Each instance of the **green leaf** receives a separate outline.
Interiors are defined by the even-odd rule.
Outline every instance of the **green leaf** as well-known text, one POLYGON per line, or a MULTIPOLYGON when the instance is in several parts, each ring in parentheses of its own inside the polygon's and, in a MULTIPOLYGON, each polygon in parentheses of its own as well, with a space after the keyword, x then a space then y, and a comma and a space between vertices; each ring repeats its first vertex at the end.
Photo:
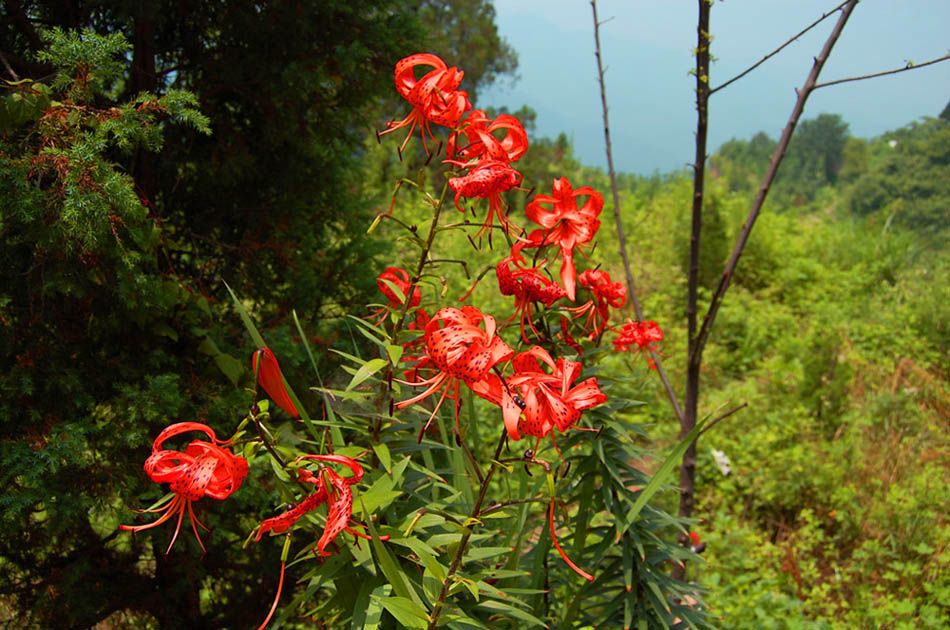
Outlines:
POLYGON ((391 345, 386 345, 386 350, 389 356, 390 361, 394 366, 397 365, 402 356, 404 349, 401 345, 395 345, 389 344, 391 345))
POLYGON ((417 628, 421 630, 425 630, 428 626, 428 615, 422 606, 411 600, 401 597, 387 597, 378 599, 385 608, 396 620, 402 627, 409 628, 417 628))
POLYGON ((231 381, 233 385, 237 386, 244 371, 243 363, 230 354, 221 352, 214 357, 214 361, 221 372, 231 381))
POLYGON ((379 278, 380 282, 381 281, 392 290, 395 295, 399 298, 399 302, 404 304, 406 300, 406 296, 400 287, 393 282, 387 279, 383 278, 379 278))
POLYGON ((389 364, 386 360, 379 358, 374 358, 363 364, 355 374, 346 388, 348 392, 363 382, 380 369, 389 364))
POLYGON ((547 627, 542 621, 533 615, 515 607, 496 600, 487 599, 478 604, 478 607, 506 615, 529 623, 532 625, 547 627))
POLYGON ((361 493, 361 505, 365 505, 364 509, 370 510, 362 514, 367 517, 379 510, 387 508, 392 502, 402 494, 401 490, 394 489, 393 477, 386 475, 381 475, 374 482, 369 489, 361 493))
POLYGON ((383 443, 373 444, 373 449, 387 473, 392 476, 392 467, 391 456, 388 447, 383 443))
POLYGON ((379 626, 383 608, 382 599, 389 596, 392 588, 388 583, 374 587, 373 581, 368 580, 363 582, 354 607, 351 630, 376 630, 379 626))
POLYGON ((666 481, 671 472, 678 466, 684 453, 702 430, 708 419, 697 423, 693 429, 683 440, 679 442, 647 485, 640 492, 636 500, 628 512, 626 521, 620 531, 627 531, 637 519, 641 510, 666 481))
MULTIPOLYGON (((402 570, 393 554, 380 539, 372 519, 366 516, 365 523, 372 537, 371 544, 377 564, 399 597, 409 599, 422 607, 422 601, 409 579, 402 570)), ((368 514, 364 505, 363 513, 368 514)))

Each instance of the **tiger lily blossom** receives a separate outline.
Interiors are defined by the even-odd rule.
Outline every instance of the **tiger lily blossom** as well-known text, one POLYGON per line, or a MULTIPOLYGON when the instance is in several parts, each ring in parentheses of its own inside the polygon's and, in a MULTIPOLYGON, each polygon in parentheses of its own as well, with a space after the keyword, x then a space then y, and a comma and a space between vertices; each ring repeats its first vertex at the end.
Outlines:
POLYGON ((328 504, 328 514, 326 526, 314 550, 315 555, 325 557, 333 555, 325 550, 341 532, 346 531, 358 537, 370 538, 350 527, 352 516, 353 492, 351 487, 362 479, 364 472, 362 466, 352 458, 340 455, 317 455, 310 454, 299 457, 297 461, 306 460, 340 464, 350 469, 352 475, 344 478, 328 466, 323 466, 315 473, 302 468, 298 469, 298 482, 313 484, 317 488, 299 503, 280 515, 263 521, 259 527, 254 541, 259 541, 266 532, 277 534, 287 531, 297 520, 323 503, 328 504))
POLYGON ((513 116, 502 113, 493 120, 488 118, 483 110, 472 110, 464 121, 462 131, 453 133, 448 139, 447 154, 453 158, 445 161, 460 166, 466 166, 467 162, 485 157, 510 163, 519 159, 526 153, 529 145, 527 135, 519 120, 513 116), (463 133, 469 144, 460 148, 457 145, 463 133), (504 137, 500 139, 491 134, 498 131, 505 131, 504 137))
POLYGON ((608 272, 600 270, 585 270, 579 275, 578 280, 580 286, 589 290, 593 297, 585 304, 579 307, 567 309, 577 317, 587 314, 584 329, 589 332, 589 339, 592 341, 603 332, 609 319, 609 308, 617 309, 622 307, 626 301, 626 289, 621 282, 613 282, 608 272))
MULTIPOLYGON (((406 297, 412 284, 408 272, 402 268, 394 267, 387 267, 378 277, 377 282, 378 290, 389 300, 387 305, 390 310, 400 309, 405 303, 406 297)), ((409 308, 416 308, 421 303, 421 293, 419 287, 415 286, 409 301, 409 308)), ((385 319, 387 312, 386 308, 381 308, 371 313, 368 317, 378 316, 377 325, 385 319)))
MULTIPOLYGON (((352 475, 344 478, 328 466, 323 466, 315 473, 303 468, 298 468, 298 482, 313 484, 317 488, 302 501, 279 516, 264 520, 258 528, 254 542, 259 542, 265 533, 279 534, 288 530, 297 520, 323 503, 328 503, 328 515, 325 529, 313 551, 318 558, 333 555, 325 550, 341 532, 346 531, 357 537, 371 539, 367 535, 353 529, 350 524, 357 525, 352 519, 353 492, 351 487, 360 481, 365 473, 362 467, 356 460, 349 457, 331 454, 325 455, 306 454, 296 459, 340 464, 350 469, 352 475)), ((263 630, 268 624, 278 605, 282 589, 286 563, 282 562, 277 592, 271 609, 258 630, 263 630)), ((388 535, 379 537, 380 540, 390 540, 388 535)))
POLYGON ((574 249, 590 242, 593 238, 600 225, 599 215, 603 208, 604 201, 601 194, 589 187, 574 189, 566 178, 554 179, 552 195, 536 195, 526 208, 525 213, 530 220, 542 226, 544 231, 535 231, 528 237, 534 246, 556 244, 559 248, 562 260, 561 273, 561 283, 564 287, 570 300, 574 302, 576 287, 576 273, 573 258, 574 249), (583 204, 578 208, 578 198, 587 196, 583 204), (545 204, 550 204, 552 208, 546 208, 545 204))
POLYGON ((489 199, 489 209, 482 227, 476 236, 481 238, 483 234, 490 231, 494 224, 493 218, 497 216, 500 224, 506 232, 511 233, 514 228, 507 216, 507 207, 500 194, 517 187, 522 182, 522 174, 513 169, 506 160, 482 159, 477 162, 466 175, 448 179, 448 185, 455 193, 454 202, 459 211, 465 213, 466 209, 460 205, 460 197, 489 199))
MULTIPOLYGON (((663 333, 658 324, 652 321, 635 322, 628 318, 627 322, 620 329, 618 337, 613 340, 614 350, 620 352, 627 352, 631 346, 637 346, 637 352, 644 350, 655 351, 655 344, 664 338, 663 333)), ((656 365, 652 358, 648 356, 648 363, 651 369, 656 369, 656 365)))
POLYGON ((474 391, 483 397, 501 406, 505 426, 511 440, 520 440, 522 434, 536 437, 538 442, 553 431, 554 427, 564 433, 580 419, 582 411, 606 402, 607 397, 600 389, 594 376, 575 385, 574 382, 580 374, 582 363, 567 360, 561 357, 555 362, 548 352, 539 346, 534 346, 530 350, 515 355, 512 360, 514 374, 503 381, 496 375, 491 374, 474 391), (551 372, 543 371, 546 366, 551 372))
POLYGON ((424 337, 429 363, 437 374, 427 379, 415 382, 399 381, 414 387, 425 387, 424 391, 395 405, 401 409, 441 391, 441 395, 432 413, 419 435, 419 442, 446 397, 456 401, 456 430, 458 431, 458 400, 459 380, 473 388, 488 376, 495 365, 512 357, 515 352, 496 334, 496 323, 494 318, 471 306, 465 306, 461 308, 445 307, 436 312, 426 325, 424 337))
POLYGON ((120 530, 136 532, 153 528, 178 515, 175 532, 165 554, 170 551, 179 533, 185 511, 189 514, 193 531, 203 552, 205 549, 198 532, 198 527, 209 531, 195 516, 192 503, 205 496, 223 501, 237 490, 248 473, 248 462, 242 457, 234 455, 227 449, 222 447, 227 441, 218 440, 213 430, 206 425, 195 422, 184 422, 171 425, 162 431, 154 441, 151 455, 145 460, 144 469, 151 480, 157 483, 169 483, 174 496, 169 503, 144 511, 149 512, 163 512, 162 516, 152 523, 136 526, 120 525, 120 530), (188 445, 184 452, 164 449, 164 442, 180 434, 195 431, 204 432, 212 441, 194 440, 188 445))
POLYGON ((541 338, 531 319, 534 302, 540 302, 549 307, 556 301, 567 294, 562 287, 539 272, 539 267, 527 267, 524 258, 519 254, 524 243, 515 243, 511 255, 499 262, 496 268, 500 294, 508 296, 515 296, 515 313, 502 323, 502 328, 520 315, 520 325, 522 337, 526 343, 530 343, 525 330, 525 318, 536 338, 541 338))
POLYGON ((272 351, 267 347, 262 347, 254 352, 252 359, 252 369, 256 375, 257 381, 263 388, 270 398, 282 409, 293 417, 298 417, 299 413, 289 395, 284 383, 278 362, 272 351))
POLYGON ((413 106, 413 111, 401 121, 392 121, 387 124, 387 129, 377 135, 384 135, 409 125, 409 132, 399 149, 400 155, 418 124, 425 152, 429 154, 425 135, 434 138, 429 125, 433 123, 448 127, 456 127, 460 119, 471 107, 466 90, 457 90, 465 73, 456 67, 448 68, 445 62, 434 54, 423 53, 408 56, 397 63, 395 69, 395 85, 397 92, 413 106), (416 78, 416 67, 427 67, 432 68, 420 78, 416 78))

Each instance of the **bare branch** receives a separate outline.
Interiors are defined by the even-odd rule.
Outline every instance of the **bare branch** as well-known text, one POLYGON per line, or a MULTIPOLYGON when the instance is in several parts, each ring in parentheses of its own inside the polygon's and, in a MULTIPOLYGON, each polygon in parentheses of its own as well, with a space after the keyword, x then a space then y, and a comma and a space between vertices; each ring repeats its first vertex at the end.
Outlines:
POLYGON ((748 406, 748 402, 745 402, 729 410, 708 423, 698 434, 696 438, 697 440, 708 431, 721 421, 732 415, 742 409, 748 406))
POLYGON ((728 288, 742 252, 787 150, 789 142, 809 96, 816 86, 818 77, 858 0, 849 0, 843 9, 838 21, 825 43, 810 72, 802 89, 798 91, 798 97, 768 169, 721 277, 720 282, 712 297, 695 345, 690 353, 689 364, 700 365, 701 356, 720 305, 728 288))
MULTIPOLYGON (((628 295, 633 305, 638 323, 643 321, 642 309, 638 298, 626 245, 625 233, 623 229, 620 213, 619 199, 609 131, 608 110, 605 89, 604 75, 599 36, 599 25, 608 21, 598 22, 596 0, 591 0, 594 24, 595 52, 597 63, 603 114, 606 150, 613 202, 614 214, 619 242, 619 248, 625 270, 628 295)), ((677 396, 662 366, 659 355, 655 351, 650 350, 652 360, 656 366, 658 374, 665 388, 678 419, 682 422, 684 415, 677 396)))
POLYGON ((825 13, 819 18, 801 31, 786 41, 776 49, 766 55, 759 61, 740 73, 719 86, 710 90, 711 95, 724 88, 747 75, 761 65, 770 58, 777 54, 786 47, 823 21, 828 17, 839 10, 849 2, 845 0, 834 9, 825 13))
POLYGON ((922 63, 916 64, 909 62, 903 67, 881 72, 835 80, 817 84, 813 87, 816 89, 844 83, 874 78, 899 73, 924 67, 938 63, 950 59, 950 54, 922 63))
POLYGON ((20 79, 16 72, 12 68, 9 63, 5 55, 0 50, 0 61, 2 61, 3 65, 14 81, 19 81, 20 79))

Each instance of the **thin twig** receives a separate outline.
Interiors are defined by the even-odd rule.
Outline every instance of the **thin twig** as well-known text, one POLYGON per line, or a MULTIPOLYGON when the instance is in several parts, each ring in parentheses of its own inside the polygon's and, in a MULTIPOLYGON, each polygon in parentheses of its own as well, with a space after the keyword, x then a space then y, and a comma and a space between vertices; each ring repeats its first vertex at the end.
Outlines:
POLYGON ((922 63, 916 64, 909 62, 903 67, 881 72, 835 80, 817 84, 814 87, 816 90, 820 88, 850 82, 868 79, 899 73, 924 67, 931 65, 950 59, 950 54, 922 63))
POLYGON ((728 288, 742 252, 787 150, 788 145, 809 96, 817 84, 817 79, 858 0, 850 0, 844 7, 838 21, 825 43, 819 56, 814 59, 813 66, 802 89, 798 91, 798 98, 773 156, 766 174, 724 270, 718 286, 713 295, 699 333, 696 345, 690 354, 689 361, 699 363, 712 326, 723 298, 728 288))
POLYGON ((9 63, 5 55, 0 50, 0 61, 2 61, 3 65, 14 81, 19 81, 20 79, 16 72, 12 68, 9 63))
POLYGON ((719 86, 710 90, 709 94, 711 95, 745 76, 754 70, 770 58, 774 56, 786 47, 823 21, 828 17, 842 8, 850 0, 846 0, 832 10, 825 13, 819 18, 773 51, 766 55, 759 61, 740 73, 719 86))
POLYGON ((495 504, 490 506, 481 512, 481 515, 484 516, 495 511, 514 505, 535 502, 541 502, 546 503, 551 499, 542 497, 533 497, 535 498, 530 498, 510 500, 495 504))
MULTIPOLYGON (((591 0, 594 24, 595 47, 603 113, 606 151, 614 208, 614 213, 619 243, 619 249, 622 259, 626 276, 627 292, 633 305, 638 323, 644 320, 632 273, 620 212, 619 199, 609 131, 608 112, 599 36, 599 25, 603 23, 598 21, 597 14, 596 0, 591 0)), ((666 374, 659 356, 652 348, 650 353, 658 374, 671 402, 678 419, 682 422, 683 414, 677 395, 666 374)))
POLYGON ((708 431, 721 421, 732 415, 742 409, 748 406, 748 402, 745 402, 729 410, 708 423, 696 436, 697 440, 708 431))

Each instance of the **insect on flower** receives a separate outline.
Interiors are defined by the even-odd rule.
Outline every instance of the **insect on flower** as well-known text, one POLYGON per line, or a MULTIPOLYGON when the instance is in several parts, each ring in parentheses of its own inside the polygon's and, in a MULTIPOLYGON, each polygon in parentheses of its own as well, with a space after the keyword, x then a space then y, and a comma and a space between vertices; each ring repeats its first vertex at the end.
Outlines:
POLYGON ((502 381, 496 374, 491 374, 473 390, 484 398, 501 406, 506 429, 511 440, 520 440, 522 434, 536 437, 539 445, 541 438, 551 434, 554 427, 563 432, 574 426, 581 416, 582 411, 606 402, 607 396, 600 390, 595 376, 573 385, 580 373, 582 363, 565 360, 562 356, 555 362, 548 352, 539 346, 535 346, 529 350, 515 355, 512 361, 515 373, 502 381), (550 368, 550 372, 544 372, 544 367, 550 368), (514 398, 517 394, 523 404, 514 398))
POLYGON ((145 460, 144 469, 151 480, 157 483, 169 483, 174 496, 166 504, 142 511, 149 512, 164 512, 160 518, 149 524, 136 526, 120 525, 120 530, 136 532, 153 528, 178 515, 175 532, 165 554, 170 551, 179 533, 185 511, 189 514, 193 530, 201 548, 205 550, 197 528, 208 530, 195 516, 192 503, 205 496, 223 501, 237 490, 248 473, 248 462, 242 457, 234 455, 221 445, 228 443, 217 439, 213 430, 204 424, 193 422, 183 422, 171 425, 161 432, 154 442, 151 455, 145 460), (180 434, 194 431, 204 432, 212 441, 193 440, 183 452, 163 449, 164 442, 180 434))

